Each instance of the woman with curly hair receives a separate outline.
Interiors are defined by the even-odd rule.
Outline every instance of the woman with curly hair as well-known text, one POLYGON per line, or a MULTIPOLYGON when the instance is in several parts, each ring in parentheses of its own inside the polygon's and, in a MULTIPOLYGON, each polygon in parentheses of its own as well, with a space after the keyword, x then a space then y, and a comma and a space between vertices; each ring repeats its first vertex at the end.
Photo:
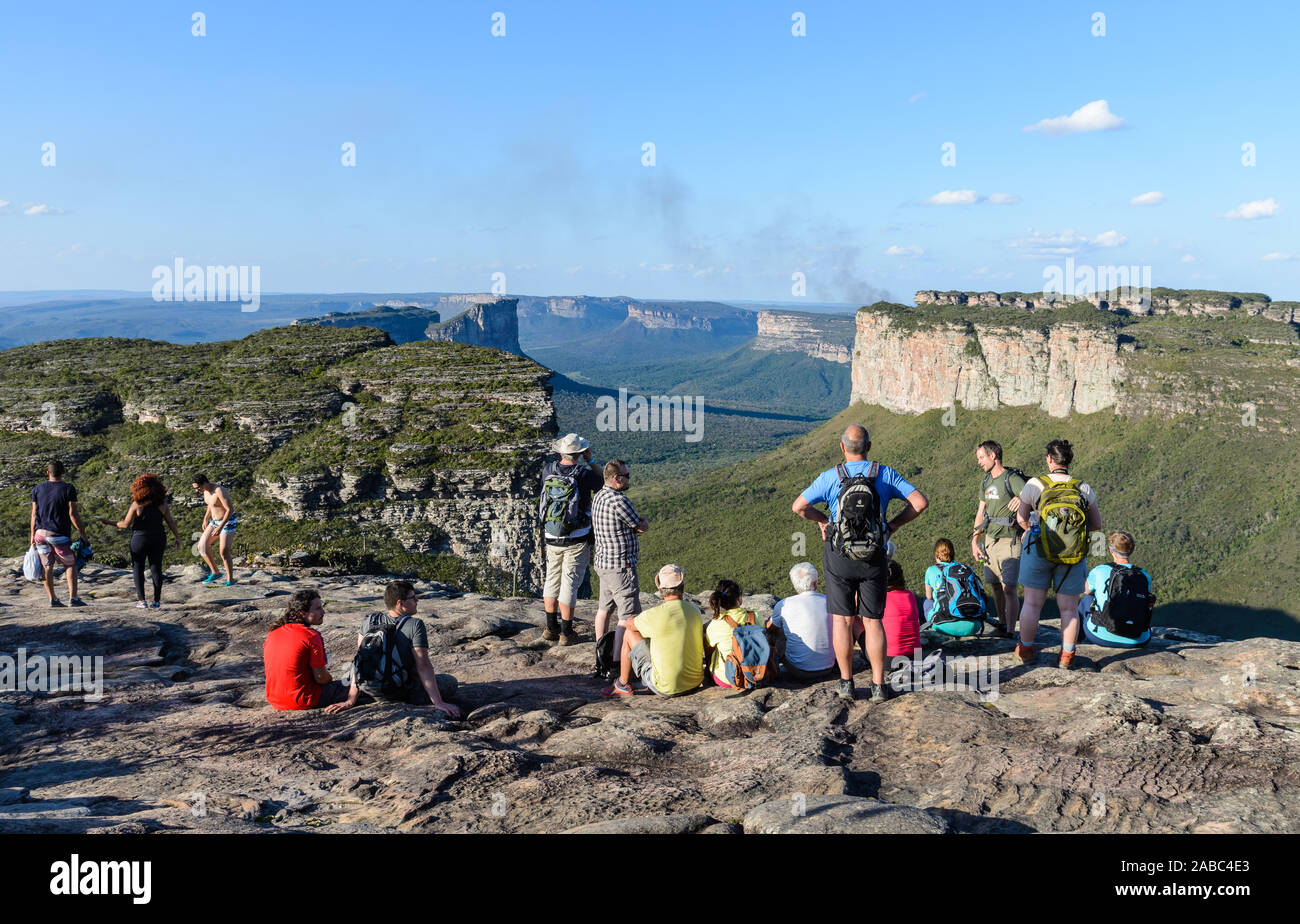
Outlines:
POLYGON ((143 473, 131 485, 132 502, 125 517, 113 525, 120 529, 131 528, 130 549, 137 600, 136 607, 142 609, 151 606, 145 601, 144 568, 147 560, 150 570, 153 588, 152 608, 159 608, 162 584, 162 561, 166 543, 164 524, 171 530, 177 550, 181 547, 176 525, 170 513, 165 485, 155 473, 143 473))
POLYGON ((340 702, 347 698, 349 688, 338 681, 334 681, 328 669, 329 661, 321 634, 315 627, 324 621, 324 605, 319 593, 313 589, 302 589, 293 594, 283 615, 273 624, 264 644, 265 691, 268 703, 277 710, 308 710, 340 702))

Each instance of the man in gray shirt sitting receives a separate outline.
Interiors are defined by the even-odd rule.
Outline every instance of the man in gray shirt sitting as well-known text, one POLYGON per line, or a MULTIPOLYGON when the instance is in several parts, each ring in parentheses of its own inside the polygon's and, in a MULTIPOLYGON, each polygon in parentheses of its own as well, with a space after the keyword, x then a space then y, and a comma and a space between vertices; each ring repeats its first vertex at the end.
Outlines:
POLYGON ((415 617, 418 605, 418 598, 412 585, 405 581, 394 581, 387 585, 385 592, 386 613, 374 613, 367 616, 358 639, 358 651, 353 663, 350 689, 346 701, 326 707, 325 712, 332 714, 340 713, 360 703, 380 699, 420 705, 430 705, 455 719, 460 717, 460 709, 445 701, 455 695, 457 681, 449 675, 436 675, 429 658, 427 631, 423 621, 415 617))

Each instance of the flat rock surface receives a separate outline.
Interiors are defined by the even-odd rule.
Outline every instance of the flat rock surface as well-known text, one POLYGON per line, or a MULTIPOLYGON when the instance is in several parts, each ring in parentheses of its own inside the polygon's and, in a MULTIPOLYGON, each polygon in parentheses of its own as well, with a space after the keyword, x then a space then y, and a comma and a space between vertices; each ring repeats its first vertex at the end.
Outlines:
POLYGON ((986 672, 996 669, 996 696, 929 688, 870 705, 860 676, 857 702, 840 703, 831 681, 804 687, 784 683, 743 696, 712 687, 678 698, 602 698, 603 684, 591 678, 593 603, 578 604, 579 646, 561 647, 544 641, 541 600, 466 596, 421 599, 434 667, 459 679, 460 721, 428 708, 378 703, 337 715, 277 712, 265 704, 261 648, 268 628, 297 587, 317 586, 325 601, 324 637, 338 677, 344 676, 362 616, 382 608, 383 583, 371 577, 296 577, 239 570, 234 587, 202 586, 179 568, 170 573, 161 610, 136 610, 128 572, 92 565, 83 576, 84 608, 48 608, 42 589, 14 575, 12 560, 0 573, 0 654, 103 658, 103 697, 89 700, 80 689, 0 692, 0 832, 380 832, 384 831, 702 833, 919 831, 992 832, 1297 832, 1300 823, 1300 644, 1262 638, 1231 642, 1173 633, 1137 653, 1081 646, 1073 672, 1055 669, 1057 634, 1051 622, 1041 629, 1042 664, 1012 665, 1011 642, 987 639, 945 643, 946 656, 984 656, 986 672))

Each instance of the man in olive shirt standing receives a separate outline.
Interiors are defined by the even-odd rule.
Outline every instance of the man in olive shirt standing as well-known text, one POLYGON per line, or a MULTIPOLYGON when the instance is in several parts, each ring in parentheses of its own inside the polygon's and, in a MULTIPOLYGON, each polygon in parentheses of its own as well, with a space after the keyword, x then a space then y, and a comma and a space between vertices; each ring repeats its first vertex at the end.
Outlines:
POLYGON ((994 634, 1002 639, 1015 636, 1019 614, 1018 587, 1021 531, 1014 516, 1019 507, 1019 495, 1026 485, 1026 479, 1020 471, 1006 469, 1002 462, 1002 447, 996 441, 986 440, 976 448, 976 463, 986 473, 981 486, 980 498, 971 544, 974 559, 985 563, 984 581, 992 587, 997 612, 1002 625, 994 634))

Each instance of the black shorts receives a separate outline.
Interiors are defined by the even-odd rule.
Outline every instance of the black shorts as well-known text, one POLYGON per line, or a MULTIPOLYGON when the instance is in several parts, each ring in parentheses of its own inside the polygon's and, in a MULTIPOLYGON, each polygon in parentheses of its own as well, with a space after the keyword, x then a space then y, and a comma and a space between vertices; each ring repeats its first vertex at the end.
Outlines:
POLYGON ((887 587, 888 559, 882 550, 872 560, 858 561, 846 558, 836 552, 829 541, 825 546, 823 560, 827 611, 832 615, 847 616, 857 614, 864 618, 880 620, 883 616, 887 587))

